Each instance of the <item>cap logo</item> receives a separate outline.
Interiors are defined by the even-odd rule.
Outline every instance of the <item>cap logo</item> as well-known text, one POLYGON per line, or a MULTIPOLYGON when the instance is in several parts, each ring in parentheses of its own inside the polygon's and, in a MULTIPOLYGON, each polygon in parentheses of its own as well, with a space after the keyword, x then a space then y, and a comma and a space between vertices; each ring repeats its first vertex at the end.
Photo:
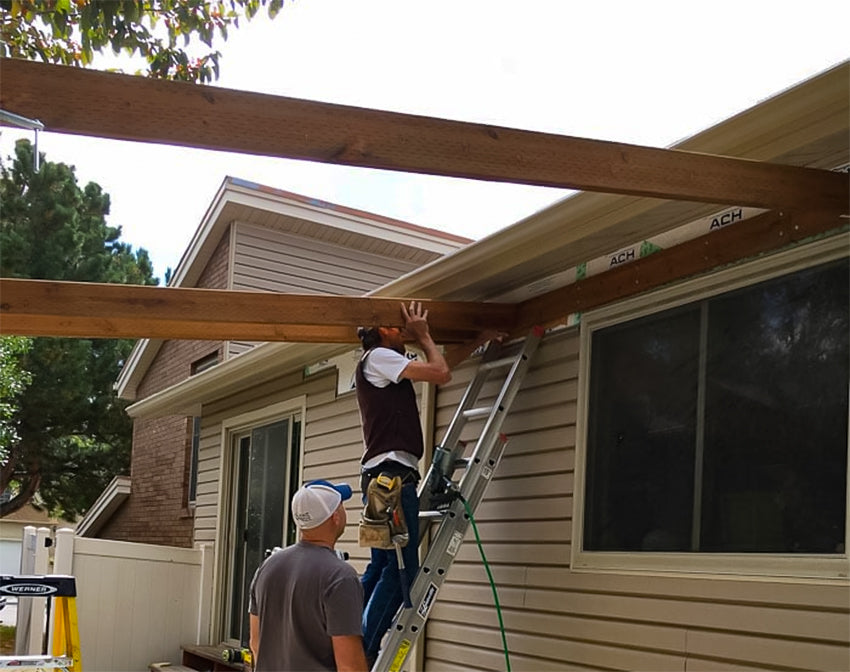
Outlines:
POLYGON ((327 481, 312 481, 303 485, 293 497, 291 511, 293 519, 298 527, 304 530, 318 527, 331 517, 343 501, 349 499, 352 493, 349 485, 345 483, 334 484, 327 481))

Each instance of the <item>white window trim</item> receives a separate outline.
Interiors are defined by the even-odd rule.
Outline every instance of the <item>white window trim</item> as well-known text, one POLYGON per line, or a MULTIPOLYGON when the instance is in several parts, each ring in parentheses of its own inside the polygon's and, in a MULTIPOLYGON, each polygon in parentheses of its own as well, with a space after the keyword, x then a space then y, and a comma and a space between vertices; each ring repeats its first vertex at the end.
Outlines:
MULTIPOLYGON (((788 581, 836 581, 847 583, 850 576, 850 558, 847 553, 830 555, 616 552, 591 552, 582 550, 585 485, 591 336, 595 330, 662 311, 848 256, 850 248, 850 234, 844 233, 768 256, 673 286, 649 293, 582 315, 580 335, 579 388, 576 427, 576 455, 571 570, 579 572, 610 572, 622 574, 683 575, 736 579, 756 579, 788 581)), ((850 501, 845 521, 845 540, 850 540, 850 501)), ((850 460, 848 460, 848 496, 850 500, 850 460)))
POLYGON ((231 484, 232 478, 232 454, 234 437, 255 427, 272 423, 285 417, 300 417, 302 424, 299 449, 299 481, 303 479, 303 472, 305 433, 304 429, 307 403, 306 395, 300 395, 288 400, 223 419, 221 425, 219 461, 220 461, 218 490, 219 496, 216 517, 216 543, 215 566, 213 581, 214 593, 213 608, 214 622, 213 631, 220 642, 226 639, 225 632, 228 587, 222 584, 229 564, 229 532, 226 528, 226 523, 231 517, 231 510, 234 506, 231 484))

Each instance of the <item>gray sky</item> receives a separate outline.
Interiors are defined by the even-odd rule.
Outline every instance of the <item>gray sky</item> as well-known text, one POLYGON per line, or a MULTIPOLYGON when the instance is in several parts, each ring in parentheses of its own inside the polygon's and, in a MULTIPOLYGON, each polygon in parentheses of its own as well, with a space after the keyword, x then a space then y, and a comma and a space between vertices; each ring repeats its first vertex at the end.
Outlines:
MULTIPOLYGON (((531 0, 438 0, 402 2, 395 0, 291 0, 273 23, 263 18, 246 23, 218 48, 223 52, 218 86, 467 121, 661 147, 669 146, 849 57, 850 2, 833 0, 605 1, 531 0)), ((38 146, 48 159, 76 165, 79 182, 97 181, 112 197, 111 225, 122 225, 124 242, 148 249, 160 278, 168 266, 174 268, 223 178, 228 175, 476 238, 484 237, 562 198, 568 191, 407 174, 43 133, 38 146)), ((17 137, 33 137, 27 132, 2 128, 0 153, 7 157, 17 137)))

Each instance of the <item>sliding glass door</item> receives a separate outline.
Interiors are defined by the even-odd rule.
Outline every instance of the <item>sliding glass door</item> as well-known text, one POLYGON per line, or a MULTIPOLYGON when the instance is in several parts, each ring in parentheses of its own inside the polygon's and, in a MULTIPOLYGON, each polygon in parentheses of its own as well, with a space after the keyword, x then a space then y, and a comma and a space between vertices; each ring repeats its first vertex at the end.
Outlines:
POLYGON ((292 415, 267 425, 256 427, 234 435, 231 472, 233 476, 231 553, 227 637, 247 646, 249 634, 248 603, 250 583, 254 573, 266 555, 276 547, 282 547, 295 541, 296 531, 289 515, 289 501, 298 485, 301 423, 299 415, 292 415))

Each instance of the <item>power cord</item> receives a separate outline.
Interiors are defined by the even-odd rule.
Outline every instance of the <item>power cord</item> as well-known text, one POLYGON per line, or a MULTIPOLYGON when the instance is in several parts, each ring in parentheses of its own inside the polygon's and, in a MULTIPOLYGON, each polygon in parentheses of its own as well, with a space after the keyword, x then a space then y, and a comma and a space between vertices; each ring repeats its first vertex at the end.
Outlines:
POLYGON ((462 502, 471 523, 474 534, 481 558, 488 576, 494 599, 499 623, 506 663, 506 671, 511 672, 509 653, 501 610, 494 579, 485 555, 473 514, 465 498, 458 493, 458 496, 462 502))

